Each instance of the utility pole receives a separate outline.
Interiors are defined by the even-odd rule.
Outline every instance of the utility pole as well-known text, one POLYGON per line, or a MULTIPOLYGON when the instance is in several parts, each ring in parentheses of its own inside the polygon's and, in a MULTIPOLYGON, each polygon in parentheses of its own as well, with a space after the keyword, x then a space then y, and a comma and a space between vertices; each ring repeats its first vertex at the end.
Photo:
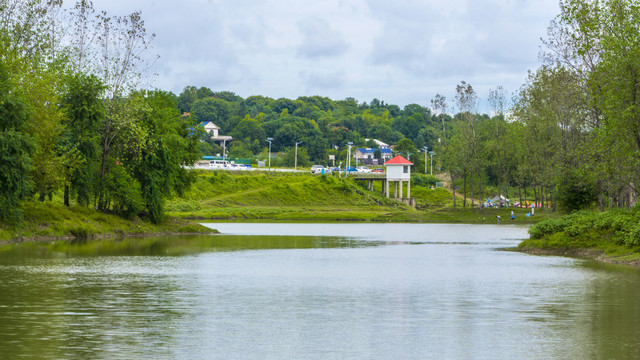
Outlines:
POLYGON ((349 142, 347 143, 348 147, 348 152, 347 167, 345 173, 345 178, 350 169, 351 151, 351 147, 353 144, 353 142, 349 142))
POLYGON ((425 157, 425 175, 427 175, 427 159, 428 147, 424 146, 423 149, 424 147, 425 157))
POLYGON ((429 153, 431 157, 431 175, 433 175, 433 156, 435 153, 434 151, 430 151, 429 153))
POLYGON ((270 137, 265 140, 269 142, 269 148, 268 153, 269 159, 268 158, 269 169, 269 173, 271 170, 271 164, 270 166, 271 158, 271 146, 273 138, 270 137))
POLYGON ((298 144, 302 143, 302 141, 298 142, 295 142, 295 163, 294 170, 297 171, 297 154, 298 144))

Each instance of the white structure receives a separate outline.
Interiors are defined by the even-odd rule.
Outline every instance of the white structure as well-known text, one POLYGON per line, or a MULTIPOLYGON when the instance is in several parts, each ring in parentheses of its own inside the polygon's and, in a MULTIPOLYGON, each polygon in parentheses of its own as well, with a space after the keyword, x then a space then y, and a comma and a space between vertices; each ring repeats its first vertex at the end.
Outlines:
POLYGON ((223 136, 218 134, 220 129, 217 125, 210 121, 206 122, 203 122, 199 124, 202 126, 208 134, 210 134, 212 139, 221 146, 223 147, 223 157, 226 157, 226 143, 234 139, 230 136, 223 136))
POLYGON ((394 198, 399 199, 406 200, 406 202, 411 203, 410 190, 410 186, 411 166, 414 164, 399 155, 384 163, 386 167, 386 178, 385 185, 386 189, 385 192, 388 199, 390 197, 389 188, 389 183, 394 181, 394 198), (403 196, 403 183, 407 182, 407 195, 405 199, 403 196))
MULTIPOLYGON (((381 149, 389 149, 389 145, 381 141, 376 139, 372 139, 378 146, 381 149)), ((371 139, 365 139, 365 142, 367 142, 371 139)))
POLYGON ((214 138, 219 136, 219 130, 220 128, 212 122, 208 121, 209 122, 205 122, 201 123, 201 125, 205 130, 208 134, 209 134, 214 138))

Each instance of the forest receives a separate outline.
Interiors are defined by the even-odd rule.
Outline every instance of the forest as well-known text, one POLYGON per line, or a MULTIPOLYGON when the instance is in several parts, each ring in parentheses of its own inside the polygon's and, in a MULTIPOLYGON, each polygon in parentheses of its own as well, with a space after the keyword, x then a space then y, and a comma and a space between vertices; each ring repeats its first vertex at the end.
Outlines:
POLYGON ((92 2, 80 1, 71 9, 63 11, 60 1, 34 1, 4 0, 0 2, 0 218, 8 223, 21 220, 20 201, 27 199, 50 201, 55 193, 62 194, 65 205, 71 202, 130 217, 143 212, 153 222, 161 221, 166 197, 181 194, 193 181, 193 175, 182 166, 192 164, 203 155, 215 155, 223 152, 196 124, 211 121, 220 127, 220 134, 233 136, 226 150, 229 157, 260 159, 268 157, 266 138, 273 138, 272 149, 280 166, 294 166, 294 144, 298 143, 298 166, 329 163, 330 154, 345 163, 348 141, 359 147, 376 147, 373 138, 395 146, 394 152, 414 161, 414 172, 425 173, 424 148, 434 152, 434 172, 446 175, 464 197, 453 206, 468 206, 491 190, 515 199, 530 192, 538 203, 566 212, 591 208, 634 207, 637 198, 640 170, 640 4, 636 0, 562 1, 560 15, 550 23, 541 51, 542 66, 532 71, 516 94, 509 94, 498 84, 483 100, 466 80, 456 84, 454 100, 438 95, 422 104, 394 105, 378 99, 363 102, 352 98, 336 100, 321 96, 275 99, 258 95, 244 98, 229 91, 214 91, 206 87, 186 86, 179 95, 163 90, 140 90, 154 35, 147 33, 140 12, 124 16, 110 16, 93 8, 92 2), (482 101, 488 104, 489 114, 478 113, 482 101))

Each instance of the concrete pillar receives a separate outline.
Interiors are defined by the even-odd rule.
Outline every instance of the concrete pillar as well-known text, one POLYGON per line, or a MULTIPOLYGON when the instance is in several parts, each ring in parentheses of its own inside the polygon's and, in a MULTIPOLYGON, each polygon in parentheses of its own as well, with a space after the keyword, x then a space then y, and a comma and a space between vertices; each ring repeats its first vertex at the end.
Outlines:
POLYGON ((385 186, 384 188, 386 189, 385 192, 387 198, 391 197, 390 196, 389 181, 390 180, 385 180, 385 186))
POLYGON ((394 181, 394 199, 397 199, 398 197, 398 182, 396 181, 394 181))
POLYGON ((399 182, 399 198, 403 198, 403 182, 405 181, 401 180, 399 182))
POLYGON ((411 198, 410 193, 410 181, 411 180, 407 181, 407 198, 411 198))

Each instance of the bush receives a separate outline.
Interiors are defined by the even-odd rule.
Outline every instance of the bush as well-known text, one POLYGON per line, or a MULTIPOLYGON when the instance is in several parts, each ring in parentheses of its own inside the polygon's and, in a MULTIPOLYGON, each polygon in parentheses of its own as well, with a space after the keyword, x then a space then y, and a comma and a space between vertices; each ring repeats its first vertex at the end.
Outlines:
POLYGON ((435 186, 437 182, 440 182, 440 180, 434 176, 417 174, 413 174, 412 176, 411 174, 411 182, 412 186, 422 186, 426 187, 435 186))
POLYGON ((573 171, 567 171, 561 178, 558 184, 556 194, 556 199, 558 207, 561 211, 568 212, 576 211, 589 208, 593 206, 597 199, 597 187, 594 179, 579 172, 579 170, 575 170, 573 171))

